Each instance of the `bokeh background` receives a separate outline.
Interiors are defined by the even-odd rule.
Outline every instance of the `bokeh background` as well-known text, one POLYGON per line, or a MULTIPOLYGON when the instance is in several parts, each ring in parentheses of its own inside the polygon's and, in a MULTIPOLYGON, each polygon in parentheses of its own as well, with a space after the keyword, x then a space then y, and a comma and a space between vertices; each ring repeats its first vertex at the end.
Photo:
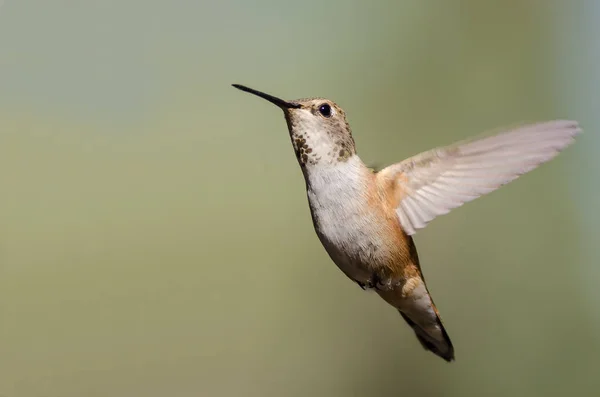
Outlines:
POLYGON ((600 388, 600 252, 598 248, 600 181, 598 93, 600 89, 600 1, 478 0, 327 1, 162 1, 142 0, 62 1, 6 0, 0 9, 0 393, 3 397, 166 396, 596 396, 600 388), (555 160, 494 193, 435 220, 415 237, 426 278, 455 346, 457 361, 450 365, 423 350, 401 318, 375 295, 363 292, 334 267, 313 231, 302 176, 294 158, 282 113, 272 105, 230 87, 238 82, 286 98, 325 96, 338 102, 348 113, 361 157, 370 164, 386 165, 432 147, 519 122, 559 118, 579 119, 586 132, 555 160))

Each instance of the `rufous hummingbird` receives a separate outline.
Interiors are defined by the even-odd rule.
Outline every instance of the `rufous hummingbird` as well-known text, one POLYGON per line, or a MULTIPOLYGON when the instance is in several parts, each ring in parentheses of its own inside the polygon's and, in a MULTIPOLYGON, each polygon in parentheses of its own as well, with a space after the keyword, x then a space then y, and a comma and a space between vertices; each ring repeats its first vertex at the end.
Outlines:
POLYGON ((581 130, 575 121, 559 120, 521 126, 495 135, 468 140, 427 151, 378 171, 371 170, 359 158, 345 113, 336 103, 324 98, 310 98, 287 101, 235 83, 236 88, 263 98, 283 109, 294 150, 305 180, 308 199, 315 231, 328 254, 341 271, 363 289, 371 289, 397 310, 414 331, 423 347, 449 362, 454 360, 454 349, 425 283, 412 235, 427 225, 432 219, 494 190, 555 157, 562 150, 570 144, 581 130))

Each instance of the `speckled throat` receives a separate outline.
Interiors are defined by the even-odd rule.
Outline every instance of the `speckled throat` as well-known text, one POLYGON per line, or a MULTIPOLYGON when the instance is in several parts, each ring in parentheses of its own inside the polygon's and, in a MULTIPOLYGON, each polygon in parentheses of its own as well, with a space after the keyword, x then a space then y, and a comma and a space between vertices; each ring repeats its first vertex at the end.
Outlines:
MULTIPOLYGON (((295 153, 300 166, 315 165, 324 162, 328 164, 339 162, 345 162, 356 153, 356 149, 355 142, 352 136, 351 129, 345 118, 331 120, 328 124, 319 126, 322 131, 315 131, 311 129, 312 125, 303 118, 298 116, 296 112, 288 111, 284 111, 286 120, 290 136, 295 153)), ((343 114, 343 110, 334 105, 338 113, 343 114)), ((322 98, 311 98, 310 101, 318 102, 322 98)), ((314 114, 315 110, 309 108, 310 112, 314 114)), ((314 117, 318 117, 315 113, 314 117)))

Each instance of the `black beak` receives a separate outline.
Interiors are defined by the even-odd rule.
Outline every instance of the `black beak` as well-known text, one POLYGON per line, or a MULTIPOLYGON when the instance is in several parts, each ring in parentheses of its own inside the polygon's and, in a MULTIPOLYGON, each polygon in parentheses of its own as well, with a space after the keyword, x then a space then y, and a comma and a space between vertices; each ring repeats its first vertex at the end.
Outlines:
POLYGON ((299 108, 302 106, 295 103, 289 102, 284 100, 270 95, 250 88, 242 85, 236 84, 232 84, 234 87, 246 92, 256 95, 274 104, 283 109, 295 108, 299 108))

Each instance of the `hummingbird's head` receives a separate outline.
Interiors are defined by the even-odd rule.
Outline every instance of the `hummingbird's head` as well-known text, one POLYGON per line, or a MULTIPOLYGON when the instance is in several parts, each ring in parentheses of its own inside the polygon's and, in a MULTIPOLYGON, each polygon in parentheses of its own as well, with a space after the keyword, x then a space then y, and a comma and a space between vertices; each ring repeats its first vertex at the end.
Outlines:
POLYGON ((267 100, 281 108, 284 113, 293 145, 299 162, 301 166, 307 166, 319 164, 332 164, 338 162, 345 162, 356 153, 355 145, 345 113, 338 105, 331 101, 323 98, 310 98, 287 101, 241 85, 235 84, 233 86, 241 90, 251 93, 267 100))

